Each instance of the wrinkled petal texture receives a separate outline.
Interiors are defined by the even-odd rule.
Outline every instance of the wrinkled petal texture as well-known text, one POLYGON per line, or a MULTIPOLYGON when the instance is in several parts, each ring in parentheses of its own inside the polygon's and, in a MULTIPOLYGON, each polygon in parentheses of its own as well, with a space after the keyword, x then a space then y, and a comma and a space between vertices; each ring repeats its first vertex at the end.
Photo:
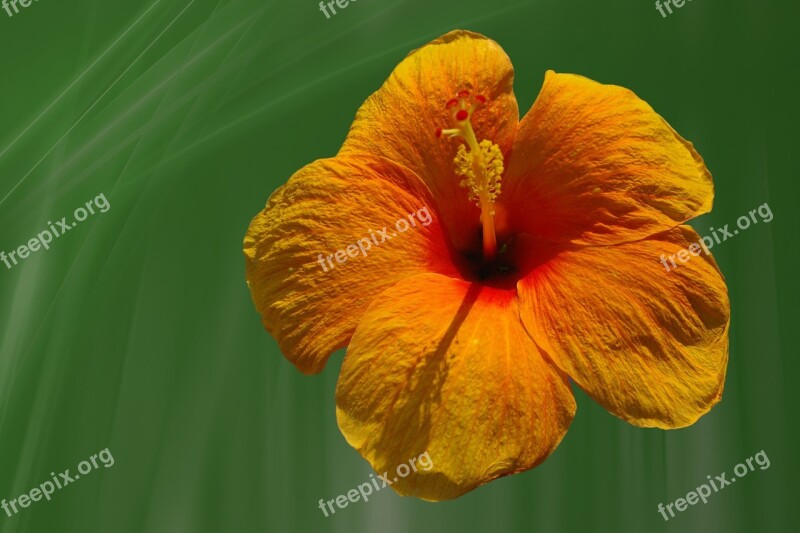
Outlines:
POLYGON ((420 469, 391 486, 399 493, 431 500, 451 499, 495 478, 529 469, 544 460, 556 448, 574 416, 576 405, 565 376, 545 360, 521 324, 515 291, 500 290, 431 273, 404 280, 378 297, 359 324, 346 354, 337 388, 337 419, 346 440, 362 454, 379 474, 388 470, 390 481, 398 466, 427 451, 433 465, 428 471, 420 469))
POLYGON ((549 71, 537 100, 520 123, 499 204, 509 212, 511 227, 557 242, 572 242, 582 244, 615 244, 640 239, 669 229, 710 210, 713 198, 712 179, 699 154, 683 139, 645 102, 628 89, 611 85, 604 85, 580 76, 549 71))
POLYGON ((253 298, 265 327, 279 342, 282 352, 304 373, 320 372, 330 354, 347 344, 359 319, 376 295, 402 279, 424 272, 455 273, 449 260, 451 254, 440 226, 435 204, 426 187, 413 173, 384 159, 373 157, 340 157, 314 162, 299 171, 271 197, 264 211, 254 218, 245 238, 246 274, 253 298), (394 223, 426 207, 433 220, 425 227, 421 222, 399 233, 394 223), (359 250, 342 265, 332 258, 333 269, 326 260, 327 256, 362 241, 366 256, 359 250), (381 242, 380 230, 388 229, 388 240, 381 242), (318 261, 319 254, 323 254, 324 268, 318 261), (370 243, 373 233, 377 238, 370 243))
POLYGON ((591 396, 613 414, 639 426, 669 428, 683 427, 693 423, 719 401, 722 393, 728 357, 729 300, 723 278, 712 258, 702 253, 687 262, 668 272, 658 260, 661 254, 672 255, 700 239, 689 226, 681 226, 646 240, 609 247, 575 247, 547 253, 552 255, 518 283, 523 322, 536 341, 562 370, 591 396))
POLYGON ((459 187, 460 177, 455 174, 453 161, 460 141, 436 138, 436 128, 452 128, 446 103, 464 89, 485 95, 489 101, 473 115, 473 124, 478 140, 489 139, 507 153, 511 148, 519 119, 517 102, 513 92, 513 68, 507 55, 497 43, 481 35, 459 30, 447 34, 411 53, 397 66, 383 86, 368 99, 359 110, 340 154, 366 153, 384 156, 416 172, 431 189, 445 220, 452 240, 458 250, 474 245, 480 229, 479 209, 468 200, 466 191, 459 187))

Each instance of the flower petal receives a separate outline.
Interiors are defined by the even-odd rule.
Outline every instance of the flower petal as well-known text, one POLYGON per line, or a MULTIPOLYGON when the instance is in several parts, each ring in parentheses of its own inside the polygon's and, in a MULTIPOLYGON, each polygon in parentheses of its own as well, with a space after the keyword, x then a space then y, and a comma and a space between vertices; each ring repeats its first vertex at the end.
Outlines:
POLYGON ((381 295, 364 315, 349 346, 337 387, 337 418, 345 438, 367 459, 378 473, 389 471, 391 481, 399 466, 427 451, 433 466, 412 473, 391 486, 399 493, 434 500, 454 498, 496 478, 530 469, 545 459, 557 446, 575 414, 575 402, 565 376, 545 360, 521 325, 515 291, 495 289, 432 273, 404 280, 381 295))
POLYGON ((712 179, 701 158, 690 143, 681 138, 647 103, 625 88, 601 84, 580 76, 549 71, 537 100, 520 123, 500 202, 509 211, 510 225, 522 231, 558 242, 571 242, 583 244, 613 244, 640 239, 671 228, 710 210, 713 198, 712 179))
POLYGON ((478 208, 468 200, 466 191, 458 186, 461 179, 455 174, 453 160, 460 142, 436 137, 437 128, 451 128, 450 116, 444 105, 461 90, 469 90, 474 95, 482 94, 489 100, 473 114, 472 122, 478 140, 487 139, 499 145, 505 155, 511 148, 519 119, 517 102, 513 92, 513 67, 507 55, 497 43, 479 34, 460 30, 448 33, 408 55, 395 69, 380 89, 369 97, 359 110, 340 154, 367 153, 384 156, 405 166, 418 174, 432 190, 456 248, 463 249, 472 246, 480 225, 478 208))
POLYGON ((273 194, 264 210, 252 220, 244 242, 248 283, 265 327, 278 341, 284 354, 304 373, 320 372, 332 352, 346 345, 360 317, 377 295, 400 280, 424 272, 454 273, 449 251, 430 192, 413 173, 386 160, 375 157, 339 157, 314 162, 297 172, 288 183, 273 194), (401 232, 394 224, 415 212, 414 225, 401 232), (342 265, 334 258, 337 250, 345 250, 342 265), (387 242, 382 242, 381 228, 386 230, 387 242), (364 253, 355 246, 361 239, 364 253))
POLYGON ((689 226, 682 226, 645 240, 611 247, 588 247, 541 253, 549 257, 518 283, 523 322, 539 346, 547 352, 555 363, 591 396, 613 414, 639 426, 670 428, 689 426, 721 399, 727 365, 730 310, 726 285, 713 259, 703 254, 673 268, 668 257, 700 240, 689 226), (670 269, 669 273, 660 260, 663 253, 670 269))

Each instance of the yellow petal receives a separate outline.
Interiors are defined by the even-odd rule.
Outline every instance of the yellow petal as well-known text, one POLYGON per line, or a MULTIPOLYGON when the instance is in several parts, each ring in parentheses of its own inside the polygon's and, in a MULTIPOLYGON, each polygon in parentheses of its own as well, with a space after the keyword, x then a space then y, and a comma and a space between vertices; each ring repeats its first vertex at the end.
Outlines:
POLYGON ((520 123, 500 202, 509 211, 510 225, 522 231, 558 242, 572 242, 584 244, 612 244, 640 239, 671 228, 710 210, 713 198, 712 179, 699 154, 683 139, 646 103, 629 90, 621 87, 601 84, 580 76, 554 73, 549 71, 536 102, 520 123))
POLYGON ((244 242, 248 284, 265 327, 277 339, 284 354, 304 373, 320 372, 331 353, 347 344, 359 318, 376 296, 399 280, 424 272, 454 273, 448 249, 430 193, 418 178, 406 169, 377 157, 344 157, 317 161, 298 171, 285 186, 274 193, 264 210, 252 220, 244 242), (406 231, 397 231, 407 226, 395 224, 400 218, 409 221, 406 231), (337 250, 342 250, 343 264, 336 261, 337 250), (415 226, 408 220, 413 212, 415 226), (386 226, 387 241, 381 233, 386 226), (364 253, 357 247, 360 240, 364 253))
POLYGON ((337 418, 346 440, 362 454, 379 474, 389 471, 389 478, 399 477, 392 487, 401 495, 414 495, 431 501, 453 498, 501 476, 530 469, 545 459, 557 446, 574 416, 575 402, 565 376, 545 360, 523 328, 514 291, 495 289, 430 273, 402 281, 379 296, 359 323, 344 361, 337 388, 337 418), (426 452, 434 465, 427 470, 419 469, 404 478, 397 476, 397 467, 426 452))
POLYGON ((405 166, 418 174, 430 188, 447 223, 452 223, 448 230, 457 248, 464 249, 472 244, 480 226, 478 208, 468 200, 466 191, 459 187, 460 177, 455 174, 453 162, 459 143, 435 137, 437 128, 452 128, 445 104, 462 89, 486 96, 488 102, 473 114, 472 122, 478 140, 488 139, 497 144, 505 154, 511 147, 519 118, 518 106, 513 91, 513 68, 507 55, 497 43, 479 34, 460 30, 448 33, 408 55, 395 69, 380 89, 368 98, 359 110, 340 154, 369 153, 386 157, 405 166))
POLYGON ((648 427, 675 428, 692 424, 721 399, 728 358, 728 332, 730 313, 726 284, 713 259, 701 253, 684 264, 676 259, 677 268, 672 267, 668 257, 700 240, 689 226, 682 226, 646 240, 609 247, 574 248, 554 252, 540 251, 543 257, 550 256, 518 283, 523 322, 537 343, 567 375, 610 412, 636 425, 648 427), (670 272, 659 260, 663 253, 670 272))

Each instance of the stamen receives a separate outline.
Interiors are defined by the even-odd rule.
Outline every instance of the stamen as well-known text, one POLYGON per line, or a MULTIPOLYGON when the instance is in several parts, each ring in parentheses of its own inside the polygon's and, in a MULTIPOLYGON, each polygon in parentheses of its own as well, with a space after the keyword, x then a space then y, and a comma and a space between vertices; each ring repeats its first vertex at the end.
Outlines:
POLYGON ((454 127, 449 129, 438 128, 436 132, 438 138, 446 134, 449 138, 460 137, 467 143, 459 146, 454 162, 456 174, 463 177, 459 185, 467 190, 469 198, 481 208, 481 218, 483 229, 483 246, 484 258, 488 261, 493 260, 497 252, 497 245, 493 218, 495 214, 494 204, 501 191, 501 181, 504 170, 504 159, 499 146, 488 140, 477 141, 470 119, 476 107, 486 103, 487 99, 482 95, 477 95, 470 101, 470 91, 461 89, 458 94, 458 98, 449 100, 445 106, 449 111, 458 105, 459 109, 450 115, 454 127))
MULTIPOLYGON (((501 181, 504 170, 504 160, 500 147, 488 140, 482 140, 479 145, 480 157, 482 161, 483 179, 479 184, 475 170, 475 154, 467 150, 465 145, 460 145, 454 162, 456 166, 456 174, 466 177, 460 183, 461 187, 468 189, 470 199, 479 203, 481 199, 485 198, 493 204, 501 191, 501 181)), ((492 204, 491 216, 495 213, 492 204)))

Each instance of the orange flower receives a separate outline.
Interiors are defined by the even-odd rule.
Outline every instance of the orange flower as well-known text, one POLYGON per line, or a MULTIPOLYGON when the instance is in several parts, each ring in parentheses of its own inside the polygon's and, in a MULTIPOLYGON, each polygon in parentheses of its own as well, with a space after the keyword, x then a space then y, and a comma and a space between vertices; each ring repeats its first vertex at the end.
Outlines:
POLYGON ((568 377, 613 414, 640 427, 678 428, 692 424, 721 398, 728 356, 729 303, 723 278, 710 255, 697 257, 668 273, 658 259, 699 240, 686 221, 711 209, 714 185, 700 155, 649 106, 625 88, 597 83, 581 76, 548 72, 537 100, 521 122, 513 89, 513 65, 497 43, 473 32, 454 31, 413 52, 399 64, 384 85, 363 104, 338 156, 306 165, 270 197, 265 210, 254 218, 244 241, 248 283, 266 329, 275 336, 287 358, 306 374, 321 372, 332 351, 348 346, 336 393, 338 423, 346 439, 382 474, 427 451, 433 464, 391 485, 397 492, 432 500, 454 498, 490 480, 536 467, 557 447, 577 410, 568 377), (429 207, 434 219, 325 272, 317 257, 344 247, 424 206, 429 207))

